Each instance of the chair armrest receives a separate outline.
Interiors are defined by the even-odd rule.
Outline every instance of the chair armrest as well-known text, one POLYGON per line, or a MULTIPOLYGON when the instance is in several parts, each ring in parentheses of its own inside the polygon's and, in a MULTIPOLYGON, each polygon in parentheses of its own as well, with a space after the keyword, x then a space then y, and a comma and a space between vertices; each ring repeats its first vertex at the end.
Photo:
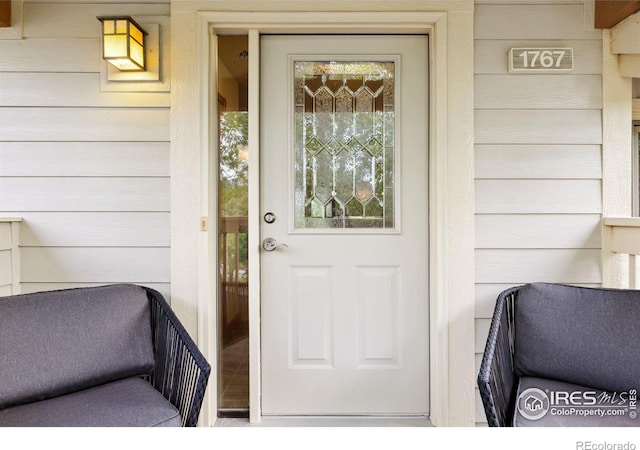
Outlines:
POLYGON ((190 427, 196 426, 211 369, 211 367, 161 294, 155 290, 144 287, 150 299, 152 320, 152 330, 154 343, 155 367, 150 379, 151 384, 179 410, 183 426, 190 427))
POLYGON ((513 398, 516 385, 516 378, 513 367, 513 306, 515 298, 520 287, 515 287, 504 291, 498 296, 489 332, 478 377, 478 385, 489 426, 512 426, 513 410, 515 403, 513 398))

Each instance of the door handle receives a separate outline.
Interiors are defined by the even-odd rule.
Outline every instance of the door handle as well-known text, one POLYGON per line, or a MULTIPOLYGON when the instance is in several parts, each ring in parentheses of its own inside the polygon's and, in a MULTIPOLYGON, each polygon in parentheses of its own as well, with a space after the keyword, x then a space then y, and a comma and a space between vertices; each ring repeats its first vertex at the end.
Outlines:
POLYGON ((265 251, 270 252, 274 251, 276 248, 281 247, 288 247, 288 245, 286 244, 277 242, 274 238, 268 237, 263 240, 262 246, 265 251))

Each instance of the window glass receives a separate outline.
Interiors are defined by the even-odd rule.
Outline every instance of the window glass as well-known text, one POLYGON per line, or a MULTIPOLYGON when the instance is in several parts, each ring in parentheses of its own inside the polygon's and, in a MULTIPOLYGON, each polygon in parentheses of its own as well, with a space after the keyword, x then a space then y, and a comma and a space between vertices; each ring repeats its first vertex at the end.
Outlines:
POLYGON ((360 62, 298 61, 294 63, 295 177, 295 228, 394 228, 394 62, 360 62))

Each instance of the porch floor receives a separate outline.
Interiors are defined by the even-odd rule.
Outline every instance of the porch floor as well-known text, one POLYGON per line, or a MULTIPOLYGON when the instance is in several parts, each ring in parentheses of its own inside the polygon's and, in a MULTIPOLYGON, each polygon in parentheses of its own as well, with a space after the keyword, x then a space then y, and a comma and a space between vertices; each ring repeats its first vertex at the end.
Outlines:
POLYGON ((245 418, 219 418, 216 423, 215 427, 432 427, 430 420, 426 417, 362 417, 338 417, 330 416, 276 417, 263 417, 260 423, 252 424, 245 418))

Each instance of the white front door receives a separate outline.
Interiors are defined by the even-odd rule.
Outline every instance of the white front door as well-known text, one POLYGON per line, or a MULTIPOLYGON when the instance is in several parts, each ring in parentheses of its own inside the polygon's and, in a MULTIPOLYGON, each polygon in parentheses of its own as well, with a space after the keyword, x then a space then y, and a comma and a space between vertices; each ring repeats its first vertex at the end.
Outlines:
POLYGON ((292 36, 264 36, 261 41, 261 237, 263 244, 261 263, 262 410, 264 415, 343 414, 427 414, 429 405, 428 192, 428 44, 426 36, 292 36))

